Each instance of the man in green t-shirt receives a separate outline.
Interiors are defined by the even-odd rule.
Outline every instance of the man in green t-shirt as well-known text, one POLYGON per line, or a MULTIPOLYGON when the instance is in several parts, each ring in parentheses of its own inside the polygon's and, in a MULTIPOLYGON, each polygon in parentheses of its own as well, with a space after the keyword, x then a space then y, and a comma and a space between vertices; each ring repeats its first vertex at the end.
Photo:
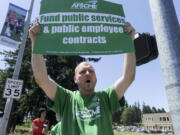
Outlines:
MULTIPOLYGON (((113 135, 112 122, 112 114, 116 111, 123 107, 124 98, 123 97, 125 92, 130 85, 133 81, 135 76, 135 70, 136 64, 135 53, 126 53, 124 60, 124 68, 122 76, 111 86, 103 91, 95 92, 94 89, 97 81, 95 71, 92 65, 87 62, 83 62, 78 65, 75 70, 74 82, 78 85, 78 91, 73 92, 69 90, 64 88, 56 83, 55 81, 48 77, 45 63, 42 55, 36 54, 32 54, 32 66, 34 74, 36 81, 46 94, 49 98, 47 103, 48 107, 62 117, 61 122, 62 122, 61 129, 63 135, 113 135)), ((30 28, 29 32, 32 43, 32 49, 34 44, 37 34, 40 34, 40 27, 38 22, 30 28)), ((132 39, 134 38, 135 29, 128 23, 126 23, 125 28, 125 32, 131 35, 132 39)))
POLYGON ((60 117, 57 113, 56 115, 56 119, 58 123, 51 129, 50 135, 61 135, 61 124, 60 117))

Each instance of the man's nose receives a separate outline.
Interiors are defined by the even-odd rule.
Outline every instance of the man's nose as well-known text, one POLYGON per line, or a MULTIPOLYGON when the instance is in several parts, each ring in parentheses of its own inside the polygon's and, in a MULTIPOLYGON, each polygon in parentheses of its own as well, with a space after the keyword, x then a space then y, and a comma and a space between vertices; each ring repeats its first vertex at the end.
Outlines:
POLYGON ((86 71, 86 74, 89 75, 91 73, 88 71, 86 71))

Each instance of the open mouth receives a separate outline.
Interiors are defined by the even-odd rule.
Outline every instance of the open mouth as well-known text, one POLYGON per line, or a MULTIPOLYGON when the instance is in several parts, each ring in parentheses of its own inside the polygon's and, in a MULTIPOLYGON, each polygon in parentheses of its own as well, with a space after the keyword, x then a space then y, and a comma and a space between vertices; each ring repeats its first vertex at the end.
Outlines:
POLYGON ((86 80, 86 83, 90 83, 91 81, 90 80, 86 80))

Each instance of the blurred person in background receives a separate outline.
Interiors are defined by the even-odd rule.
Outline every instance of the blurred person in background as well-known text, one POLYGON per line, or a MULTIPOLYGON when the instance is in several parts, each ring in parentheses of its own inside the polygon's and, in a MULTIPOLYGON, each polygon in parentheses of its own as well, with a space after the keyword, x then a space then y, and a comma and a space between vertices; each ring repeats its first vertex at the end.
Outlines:
POLYGON ((48 131, 48 121, 46 119, 46 109, 44 108, 40 108, 39 111, 39 117, 34 120, 33 121, 31 126, 30 133, 32 135, 46 135, 48 131))

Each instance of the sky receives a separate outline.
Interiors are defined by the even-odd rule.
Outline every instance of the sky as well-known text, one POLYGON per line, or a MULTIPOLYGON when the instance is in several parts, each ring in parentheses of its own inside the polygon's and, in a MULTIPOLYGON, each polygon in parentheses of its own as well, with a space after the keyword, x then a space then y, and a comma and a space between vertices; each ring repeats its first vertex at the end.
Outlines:
MULTIPOLYGON (((139 66, 137 66, 136 71, 136 77, 132 85, 130 86, 125 94, 125 97, 129 105, 133 105, 135 102, 139 102, 142 106, 143 102, 147 105, 154 106, 157 108, 163 108, 167 111, 169 111, 168 103, 162 75, 161 67, 160 62, 160 57, 146 64, 139 66)), ((130 22, 136 30, 136 32, 142 33, 147 32, 153 35, 154 33, 151 14, 149 4, 149 0, 108 0, 113 2, 122 4, 125 12, 126 20, 130 22)), ((89 56, 97 58, 101 57, 100 61, 96 63, 92 63, 95 69, 97 77, 97 81, 96 90, 102 90, 114 84, 115 81, 122 75, 123 67, 123 54, 117 54, 119 55, 95 56, 89 56)), ((31 0, 25 0, 21 1, 17 0, 0 0, 1 5, 0 12, 0 31, 2 29, 7 12, 9 3, 12 3, 25 9, 29 9, 30 3, 31 0)), ((35 0, 31 20, 34 20, 39 15, 40 5, 40 0, 35 0)), ((180 7, 177 6, 180 5, 180 0, 173 0, 179 22, 180 22, 180 7)), ((7 67, 2 60, 4 56, 0 55, 0 69, 3 69, 7 67)), ((5 50, 14 50, 14 49, 0 45, 0 51, 5 50)), ((83 56, 86 57, 88 56, 83 56)))

